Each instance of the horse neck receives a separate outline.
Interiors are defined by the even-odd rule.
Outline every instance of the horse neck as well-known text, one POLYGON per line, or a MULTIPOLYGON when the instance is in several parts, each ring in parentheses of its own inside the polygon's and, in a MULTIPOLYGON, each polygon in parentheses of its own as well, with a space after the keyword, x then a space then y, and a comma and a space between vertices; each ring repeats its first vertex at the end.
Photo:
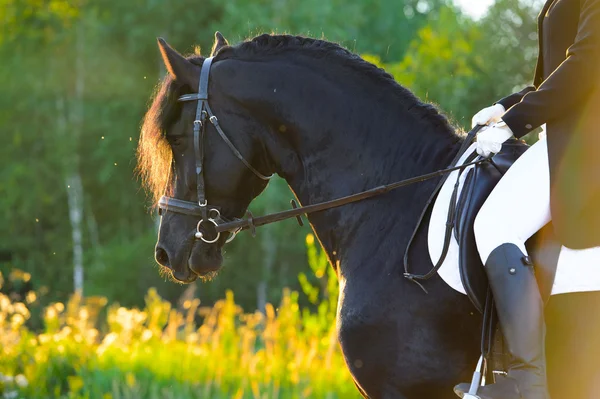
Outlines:
MULTIPOLYGON (((355 70, 339 62, 333 62, 327 58, 317 59, 288 53, 258 62, 231 59, 220 62, 212 69, 219 89, 235 100, 235 104, 243 104, 252 115, 271 127, 261 134, 275 172, 284 178, 303 205, 326 201, 362 191, 384 184, 427 173, 447 166, 458 149, 458 137, 411 94, 403 91, 395 84, 355 70)), ((375 233, 375 229, 385 229, 400 240, 407 239, 426 200, 432 189, 428 183, 421 183, 373 199, 310 215, 309 220, 333 262, 337 246, 352 247, 352 239, 375 233)))
MULTIPOLYGON (((278 160, 279 170, 301 203, 306 205, 341 197, 385 184, 442 169, 448 165, 458 150, 458 137, 443 126, 419 103, 409 104, 397 94, 397 89, 390 84, 387 92, 364 79, 331 82, 326 75, 320 79, 299 79, 299 86, 289 90, 294 93, 313 93, 305 97, 295 99, 283 107, 290 114, 284 124, 293 127, 281 135, 288 149, 292 149, 295 161, 290 168, 288 152, 281 152, 285 157, 278 160)), ((310 222, 333 263, 341 249, 353 247, 355 237, 364 237, 384 229, 397 238, 397 243, 406 242, 424 205, 431 193, 435 182, 427 182, 404 188, 381 198, 374 199, 309 216, 310 222)), ((374 246, 379 245, 372 239, 374 246)))

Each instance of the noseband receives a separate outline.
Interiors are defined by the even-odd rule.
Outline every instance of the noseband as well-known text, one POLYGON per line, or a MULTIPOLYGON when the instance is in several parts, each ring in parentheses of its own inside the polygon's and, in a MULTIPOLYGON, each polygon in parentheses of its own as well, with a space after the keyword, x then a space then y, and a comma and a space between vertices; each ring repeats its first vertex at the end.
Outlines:
MULTIPOLYGON (((182 95, 177 100, 181 102, 192 101, 198 101, 196 111, 193 130, 194 134, 195 165, 196 169, 197 194, 198 202, 186 201, 162 195, 158 203, 160 216, 166 211, 192 216, 200 217, 194 237, 206 243, 214 243, 219 240, 221 232, 217 232, 213 239, 206 238, 200 228, 204 222, 211 223, 215 228, 224 223, 233 221, 221 216, 219 207, 209 205, 206 198, 204 172, 204 146, 206 127, 209 121, 213 125, 220 136, 239 160, 258 177, 263 180, 269 180, 272 176, 263 175, 250 164, 224 133, 217 118, 213 113, 208 102, 208 86, 210 70, 213 58, 206 58, 202 66, 200 75, 198 93, 182 95)), ((232 235, 226 242, 230 242, 241 229, 230 230, 232 235)))

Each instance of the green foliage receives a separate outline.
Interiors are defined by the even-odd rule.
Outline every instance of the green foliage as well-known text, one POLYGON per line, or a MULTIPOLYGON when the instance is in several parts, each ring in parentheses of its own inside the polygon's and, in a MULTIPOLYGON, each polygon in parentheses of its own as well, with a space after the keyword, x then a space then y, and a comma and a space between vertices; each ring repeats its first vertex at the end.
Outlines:
MULTIPOLYGON (((362 0, 349 3, 338 0, 215 1, 97 0, 0 0, 0 88, 0 122, 5 138, 0 149, 0 218, 0 270, 21 269, 32 274, 34 288, 47 290, 46 300, 65 301, 73 290, 73 254, 68 199, 68 177, 76 173, 82 180, 83 244, 86 294, 106 296, 127 306, 140 306, 147 286, 156 286, 162 297, 174 302, 185 288, 161 280, 152 258, 157 222, 145 206, 146 198, 134 176, 134 155, 140 122, 154 87, 165 72, 157 51, 155 37, 164 36, 177 48, 190 53, 197 44, 207 53, 215 30, 221 30, 232 43, 265 31, 307 34, 339 42, 388 69, 400 83, 415 91, 420 97, 436 103, 464 128, 474 112, 531 80, 536 51, 535 18, 537 4, 516 0, 498 0, 484 19, 473 22, 445 0, 362 0)), ((212 303, 233 288, 240 305, 247 309, 263 308, 266 302, 281 302, 283 286, 305 291, 298 301, 307 306, 323 300, 323 281, 307 275, 304 238, 309 231, 295 227, 293 220, 261 229, 256 239, 243 234, 227 247, 225 269, 215 281, 199 285, 196 294, 206 303, 212 303)), ((274 180, 266 192, 250 206, 256 215, 287 208, 292 195, 283 180, 274 180)))
MULTIPOLYGON (((358 397, 337 345, 334 325, 319 314, 300 310, 297 293, 284 289, 281 303, 276 309, 268 303, 264 312, 244 313, 235 302, 231 290, 212 307, 201 307, 198 299, 188 300, 176 311, 152 289, 147 292, 144 309, 128 309, 113 303, 107 310, 105 322, 99 324, 101 309, 108 303, 102 298, 83 298, 75 294, 67 304, 55 303, 47 308, 44 315, 45 329, 39 334, 32 333, 23 324, 29 316, 28 308, 22 302, 14 302, 0 293, 0 349, 4 355, 0 358, 0 395, 16 391, 21 398, 263 398, 345 398, 358 397)), ((330 310, 335 314, 335 304, 330 310)))
POLYGON ((474 46, 480 38, 481 33, 476 24, 458 13, 453 9, 448 7, 443 9, 438 20, 433 23, 422 28, 418 32, 402 62, 392 67, 390 71, 398 81, 408 86, 420 97, 443 105, 443 110, 452 116, 463 115, 465 111, 464 104, 472 96, 478 80, 476 69, 479 59, 474 52, 474 46))
POLYGON ((343 0, 262 0, 256 1, 233 0, 221 3, 226 17, 214 24, 215 28, 231 34, 233 39, 238 40, 264 32, 302 34, 341 43, 353 51, 360 53, 366 52, 380 55, 387 60, 396 60, 402 57, 415 31, 428 22, 437 18, 437 11, 445 4, 447 0, 376 0, 348 2, 343 0))
POLYGON ((328 309, 335 309, 336 305, 338 289, 338 283, 336 269, 330 265, 325 252, 316 246, 314 235, 308 234, 306 238, 308 261, 312 273, 308 275, 302 271, 298 277, 302 290, 308 298, 309 302, 315 305, 319 304, 323 304, 327 305, 328 309), (309 281, 311 277, 316 278, 316 282, 309 281))
POLYGON ((301 272, 298 277, 303 293, 307 296, 309 301, 312 306, 308 306, 302 309, 303 319, 303 324, 306 329, 312 331, 317 335, 325 335, 331 326, 335 323, 339 285, 337 277, 337 270, 330 265, 325 253, 323 250, 318 248, 313 234, 306 235, 306 242, 308 261, 312 273, 307 273, 301 272), (316 308, 316 311, 312 311, 311 308, 316 308))
POLYGON ((438 18, 418 30, 402 60, 394 63, 383 63, 377 54, 365 57, 370 61, 385 68, 398 82, 414 91, 421 99, 435 103, 456 124, 464 128, 470 128, 471 116, 480 109, 513 92, 521 89, 532 81, 537 51, 537 43, 535 15, 536 9, 518 0, 498 0, 483 19, 474 21, 463 15, 456 8, 449 6, 440 9, 438 18))
POLYGON ((132 291, 136 293, 143 292, 150 287, 155 287, 162 293, 171 298, 176 298, 180 295, 181 287, 160 274, 158 267, 152 256, 152 252, 148 252, 148 243, 153 241, 156 237, 152 230, 124 242, 122 240, 107 242, 99 254, 92 254, 87 261, 89 265, 94 265, 87 269, 87 280, 86 295, 94 295, 106 297, 110 303, 116 301, 125 306, 135 306, 141 304, 142 295, 138 298, 131 295, 132 291), (117 270, 109 265, 128 265, 117 270))

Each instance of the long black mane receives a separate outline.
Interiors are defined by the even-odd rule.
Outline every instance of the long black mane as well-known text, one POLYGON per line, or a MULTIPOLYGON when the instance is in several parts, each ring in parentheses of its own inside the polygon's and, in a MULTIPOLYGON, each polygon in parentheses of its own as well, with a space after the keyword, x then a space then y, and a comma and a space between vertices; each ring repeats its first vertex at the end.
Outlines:
POLYGON ((217 55, 217 59, 233 58, 250 59, 286 53, 299 53, 315 58, 326 58, 328 62, 344 66, 371 78, 373 82, 384 86, 386 91, 392 90, 407 104, 410 111, 427 119, 443 129, 445 133, 452 134, 455 130, 444 115, 434 105, 420 101, 411 91, 397 83, 392 76, 383 69, 365 60, 358 55, 333 42, 300 36, 263 34, 245 42, 236 45, 223 48, 217 55))

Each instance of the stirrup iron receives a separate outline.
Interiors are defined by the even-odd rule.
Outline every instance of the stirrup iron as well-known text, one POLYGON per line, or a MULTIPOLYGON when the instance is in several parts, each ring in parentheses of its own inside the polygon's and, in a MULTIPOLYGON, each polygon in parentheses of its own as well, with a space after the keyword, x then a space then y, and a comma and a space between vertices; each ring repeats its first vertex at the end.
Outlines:
POLYGON ((479 389, 485 382, 485 375, 487 371, 487 362, 483 355, 481 355, 474 372, 470 387, 468 392, 463 397, 463 399, 481 399, 477 394, 479 389))

